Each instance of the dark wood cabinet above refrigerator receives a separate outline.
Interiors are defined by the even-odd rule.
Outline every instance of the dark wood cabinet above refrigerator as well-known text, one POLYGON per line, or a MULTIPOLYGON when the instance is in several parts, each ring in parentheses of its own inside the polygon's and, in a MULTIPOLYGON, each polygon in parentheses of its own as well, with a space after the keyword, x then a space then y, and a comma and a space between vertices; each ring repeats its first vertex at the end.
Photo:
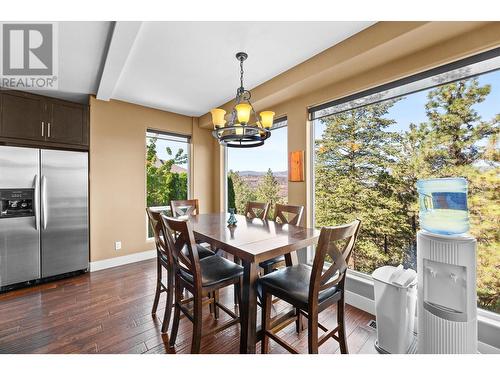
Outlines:
POLYGON ((87 150, 89 143, 89 114, 88 105, 85 105, 19 91, 0 91, 0 144, 6 144, 68 149, 87 150))

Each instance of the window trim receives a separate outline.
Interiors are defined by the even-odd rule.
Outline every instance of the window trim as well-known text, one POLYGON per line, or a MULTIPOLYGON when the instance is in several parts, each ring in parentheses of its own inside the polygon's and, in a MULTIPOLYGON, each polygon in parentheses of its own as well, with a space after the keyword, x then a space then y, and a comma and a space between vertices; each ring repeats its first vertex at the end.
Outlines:
POLYGON ((279 117, 273 121, 273 124, 271 128, 271 131, 277 129, 285 127, 289 126, 288 125, 288 120, 286 115, 284 116, 279 117))
POLYGON ((171 132, 167 131, 159 130, 152 128, 147 128, 146 131, 146 138, 148 138, 148 133, 156 134, 157 135, 166 137, 165 140, 168 140, 178 142, 184 142, 181 140, 185 140, 184 144, 185 143, 191 143, 192 135, 190 134, 184 134, 171 132), (170 137, 173 139, 168 139, 166 138, 170 137))
POLYGON ((229 207, 228 206, 228 167, 227 169, 228 163, 228 148, 223 146, 223 169, 222 173, 224 190, 223 188, 223 204, 224 212, 228 212, 229 207))

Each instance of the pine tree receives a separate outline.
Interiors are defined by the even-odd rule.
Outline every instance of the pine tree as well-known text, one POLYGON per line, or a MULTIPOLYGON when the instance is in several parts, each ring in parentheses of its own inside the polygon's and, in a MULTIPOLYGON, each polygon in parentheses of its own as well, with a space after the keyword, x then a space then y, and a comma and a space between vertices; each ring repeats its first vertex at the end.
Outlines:
POLYGON ((500 226, 500 168, 498 167, 485 170, 474 169, 467 177, 470 183, 471 189, 469 199, 469 203, 471 226, 471 233, 478 240, 477 275, 477 290, 479 306, 498 312, 500 312, 500 234, 500 226))
POLYGON ((272 218, 273 216, 274 204, 283 202, 279 194, 280 190, 279 183, 273 174, 272 170, 269 168, 257 187, 256 195, 256 199, 261 202, 266 202, 270 203, 270 209, 267 217, 272 218))
POLYGON ((489 122, 483 121, 475 109, 475 105, 484 101, 487 96, 491 91, 491 85, 479 86, 478 80, 474 78, 444 85, 430 91, 428 95, 428 101, 426 108, 430 132, 426 140, 432 147, 433 152, 427 156, 433 175, 456 175, 462 166, 470 166, 480 159, 482 154, 479 142, 487 138, 495 132, 495 120, 489 122))
POLYGON ((256 200, 256 195, 254 190, 249 186, 247 182, 242 179, 238 172, 232 172, 231 177, 234 186, 235 204, 236 212, 241 214, 245 212, 247 202, 256 200))
POLYGON ((227 176, 227 200, 228 198, 227 207, 230 208, 236 208, 235 193, 233 180, 233 176, 234 172, 230 170, 227 176))
POLYGON ((396 264, 402 261, 402 250, 407 244, 408 232, 411 228, 407 214, 401 207, 393 176, 389 173, 391 166, 397 159, 397 134, 386 130, 395 121, 385 117, 395 101, 381 102, 331 116, 324 120, 326 127, 321 139, 316 142, 316 210, 316 225, 320 226, 345 224, 357 217, 363 221, 353 260, 355 269, 366 272, 372 272, 374 268, 384 264, 396 264))
POLYGON ((407 246, 404 249, 404 255, 403 262, 404 266, 417 270, 416 235, 418 228, 418 196, 416 185, 419 178, 428 178, 432 176, 425 156, 430 152, 429 143, 425 140, 428 137, 429 131, 427 124, 423 123, 418 125, 411 123, 408 130, 399 137, 400 147, 397 157, 397 161, 391 168, 391 173, 394 177, 394 188, 397 193, 401 205, 400 210, 407 213, 410 226, 405 232, 407 246))

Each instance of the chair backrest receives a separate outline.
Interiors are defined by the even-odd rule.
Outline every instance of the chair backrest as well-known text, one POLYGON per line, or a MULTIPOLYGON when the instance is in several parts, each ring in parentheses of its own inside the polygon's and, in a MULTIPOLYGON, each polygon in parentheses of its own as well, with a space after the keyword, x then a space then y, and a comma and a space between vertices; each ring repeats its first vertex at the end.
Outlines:
POLYGON ((263 220, 267 218, 268 212, 270 207, 270 203, 254 202, 247 202, 245 213, 245 216, 251 219, 258 218, 263 220))
POLYGON ((340 289, 344 289, 345 276, 349 259, 354 248, 361 224, 361 220, 357 219, 350 223, 334 227, 322 227, 314 259, 309 291, 309 301, 316 301, 321 291, 337 285, 340 289), (325 259, 328 254, 329 258, 328 261, 332 263, 324 271, 325 259))
POLYGON ((149 220, 151 226, 153 231, 155 243, 157 251, 163 254, 167 260, 169 264, 173 264, 173 260, 172 255, 169 249, 165 240, 165 230, 163 222, 161 219, 162 211, 165 211, 165 207, 147 207, 146 210, 149 220))
POLYGON ((300 225, 301 220, 303 215, 304 207, 302 206, 286 205, 278 204, 278 202, 275 206, 274 221, 281 223, 281 224, 300 225))
POLYGON ((165 235, 167 245, 171 251, 176 269, 181 269, 193 276, 193 283, 196 288, 201 288, 202 283, 201 278, 201 273, 199 263, 199 257, 194 235, 189 221, 181 220, 162 215, 161 218, 163 222, 165 230, 165 235), (181 250, 187 247, 187 254, 181 250))
POLYGON ((198 199, 193 199, 189 200, 174 200, 170 201, 172 213, 172 217, 176 217, 185 215, 189 216, 194 215, 199 215, 199 204, 198 199))

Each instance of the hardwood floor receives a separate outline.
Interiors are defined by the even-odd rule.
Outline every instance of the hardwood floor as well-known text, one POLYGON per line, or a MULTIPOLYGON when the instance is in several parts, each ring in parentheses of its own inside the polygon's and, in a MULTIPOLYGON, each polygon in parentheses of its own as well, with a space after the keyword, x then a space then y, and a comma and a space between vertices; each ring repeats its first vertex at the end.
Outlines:
MULTIPOLYGON (((162 296, 156 318, 151 316, 155 284, 155 260, 149 260, 132 264, 87 274, 34 287, 0 294, 0 353, 190 353, 192 325, 187 319, 182 319, 175 349, 168 348, 168 335, 160 335, 161 320, 166 296, 162 296)), ((375 332, 366 325, 373 316, 348 305, 346 311, 347 340, 350 353, 376 353, 374 348, 375 332)), ((202 339, 201 353, 239 353, 239 326, 234 326, 224 331, 202 339)), ((296 335, 293 323, 280 333, 282 337, 305 353, 307 349, 307 330, 296 335)), ((219 322, 214 320, 205 305, 204 310, 204 329, 225 322, 229 317, 221 311, 219 322)), ((320 322, 331 327, 335 325, 335 307, 320 314, 320 322)), ((339 353, 338 343, 332 339, 319 348, 321 353, 339 353)), ((221 300, 226 306, 233 307, 233 291, 229 287, 221 292, 221 300)), ((287 353, 284 349, 271 342, 270 353, 287 353)), ((274 305, 276 312, 289 307, 283 301, 274 305)))

